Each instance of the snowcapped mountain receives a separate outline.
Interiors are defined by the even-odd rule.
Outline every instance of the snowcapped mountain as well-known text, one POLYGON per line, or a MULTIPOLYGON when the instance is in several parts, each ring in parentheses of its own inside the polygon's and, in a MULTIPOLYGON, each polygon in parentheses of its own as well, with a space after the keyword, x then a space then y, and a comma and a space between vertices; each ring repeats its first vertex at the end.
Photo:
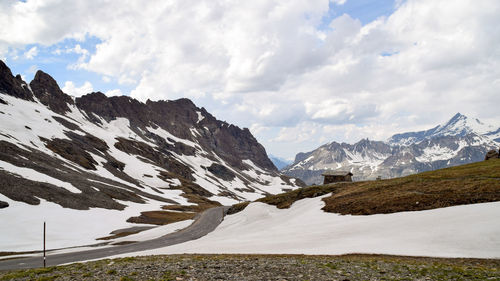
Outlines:
POLYGON ((458 113, 447 122, 425 131, 403 133, 394 135, 385 142, 364 139, 354 144, 332 142, 324 145, 310 152, 297 154, 294 163, 282 171, 287 175, 300 178, 308 184, 320 183, 322 173, 326 170, 347 170, 353 172, 355 180, 374 179, 379 176, 383 178, 397 177, 420 172, 483 160, 487 150, 498 149, 500 142, 500 128, 485 124, 477 119, 473 119, 458 113))
POLYGON ((410 145, 434 138, 444 136, 458 136, 462 137, 471 134, 482 135, 493 134, 500 129, 493 126, 482 123, 479 119, 473 119, 459 113, 458 113, 444 124, 439 125, 429 130, 416 132, 409 132, 400 134, 396 134, 389 138, 388 143, 392 145, 410 145))
MULTIPOLYGON (((130 216, 157 209, 164 205, 199 206, 210 204, 232 204, 242 200, 253 200, 267 194, 273 194, 298 187, 302 183, 279 173, 268 157, 263 146, 257 142, 248 129, 244 129, 218 120, 203 108, 198 108, 188 99, 142 103, 127 96, 107 97, 99 91, 75 98, 63 93, 54 79, 42 71, 37 72, 34 79, 28 84, 18 75, 14 77, 8 67, 0 60, 0 206, 0 219, 14 229, 16 219, 5 215, 10 212, 19 218, 26 209, 42 211, 49 206, 62 214, 75 210, 110 210, 109 214, 116 214, 116 210, 126 210, 130 216)), ((30 219, 26 217, 21 220, 25 223, 30 219)))

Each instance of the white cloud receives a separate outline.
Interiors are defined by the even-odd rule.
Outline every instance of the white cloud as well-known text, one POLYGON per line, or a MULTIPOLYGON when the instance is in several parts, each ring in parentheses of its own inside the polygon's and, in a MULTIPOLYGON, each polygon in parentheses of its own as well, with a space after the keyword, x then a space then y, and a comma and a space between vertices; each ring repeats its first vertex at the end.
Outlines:
POLYGON ((109 97, 114 96, 121 96, 123 95, 120 89, 115 89, 107 91, 104 94, 109 97))
POLYGON ((37 65, 31 65, 27 70, 26 72, 31 74, 35 74, 35 72, 39 69, 37 65))
POLYGON ((341 5, 345 4, 346 0, 331 0, 331 2, 337 4, 337 5, 341 5))
POLYGON ((277 137, 269 141, 273 142, 277 142, 298 143, 310 140, 310 137, 316 134, 316 129, 314 126, 310 127, 309 128, 306 123, 306 126, 288 127, 290 128, 281 128, 277 137))
POLYGON ((27 59, 31 60, 32 59, 38 55, 38 50, 36 46, 35 46, 31 48, 22 55, 27 59))
POLYGON ((345 0, 281 1, 170 1, 151 0, 146 4, 135 1, 123 1, 118 4, 104 0, 72 1, 54 0, 50 1, 4 2, 0 3, 0 25, 6 27, 0 30, 0 55, 5 46, 13 47, 36 43, 50 45, 67 38, 81 39, 93 35, 101 40, 93 52, 76 45, 71 51, 81 55, 74 66, 132 86, 131 96, 142 100, 187 97, 217 113, 217 117, 247 127, 252 126, 260 141, 268 144, 303 141, 303 146, 295 146, 294 151, 302 150, 307 143, 316 145, 319 140, 356 141, 362 137, 383 139, 398 131, 429 127, 445 120, 458 111, 484 119, 499 120, 500 114, 495 103, 498 97, 500 68, 500 2, 495 0, 474 1, 470 0, 445 1, 423 0, 395 1, 395 13, 365 25, 348 15, 342 15, 331 22, 328 30, 317 30, 331 3, 344 4, 345 0), (306 135, 310 128, 316 129, 315 134, 306 135))
POLYGON ((73 81, 66 81, 63 88, 62 87, 62 91, 70 95, 77 97, 79 97, 89 93, 93 92, 93 88, 92 84, 88 81, 86 81, 79 87, 76 86, 73 81))
POLYGON ((89 56, 89 51, 81 47, 80 44, 76 44, 73 48, 69 48, 64 52, 69 53, 73 53, 78 54, 80 55, 77 61, 73 64, 69 65, 69 66, 70 69, 74 69, 85 68, 86 61, 89 56))

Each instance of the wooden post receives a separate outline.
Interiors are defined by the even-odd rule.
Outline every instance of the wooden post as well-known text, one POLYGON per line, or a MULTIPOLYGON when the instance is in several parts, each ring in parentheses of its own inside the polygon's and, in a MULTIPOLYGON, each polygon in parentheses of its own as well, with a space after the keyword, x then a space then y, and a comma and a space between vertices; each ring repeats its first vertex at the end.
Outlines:
POLYGON ((46 266, 46 222, 44 221, 43 238, 43 263, 45 269, 46 266))

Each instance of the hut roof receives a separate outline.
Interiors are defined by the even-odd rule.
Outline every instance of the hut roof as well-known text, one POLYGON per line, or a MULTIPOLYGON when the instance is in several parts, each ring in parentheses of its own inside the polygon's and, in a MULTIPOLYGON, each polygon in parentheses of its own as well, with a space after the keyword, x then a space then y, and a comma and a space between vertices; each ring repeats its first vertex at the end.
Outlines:
POLYGON ((347 171, 326 171, 322 173, 322 176, 353 176, 353 174, 351 172, 347 171))

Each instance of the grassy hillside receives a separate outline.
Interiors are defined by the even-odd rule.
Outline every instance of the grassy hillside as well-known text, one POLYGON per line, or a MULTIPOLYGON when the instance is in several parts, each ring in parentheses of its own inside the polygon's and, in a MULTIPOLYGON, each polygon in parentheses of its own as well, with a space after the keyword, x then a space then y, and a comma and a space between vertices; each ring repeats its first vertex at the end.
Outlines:
MULTIPOLYGON (((500 201, 500 158, 427 172, 399 178, 375 181, 369 181, 313 186, 263 198, 257 201, 277 206, 279 208, 288 208, 294 202, 301 199, 315 197, 330 193, 333 195, 323 199, 325 204, 324 211, 343 214, 362 215, 424 210, 466 204, 500 201)), ((246 204, 242 203, 233 207, 231 212, 235 212, 244 208, 246 204)))

